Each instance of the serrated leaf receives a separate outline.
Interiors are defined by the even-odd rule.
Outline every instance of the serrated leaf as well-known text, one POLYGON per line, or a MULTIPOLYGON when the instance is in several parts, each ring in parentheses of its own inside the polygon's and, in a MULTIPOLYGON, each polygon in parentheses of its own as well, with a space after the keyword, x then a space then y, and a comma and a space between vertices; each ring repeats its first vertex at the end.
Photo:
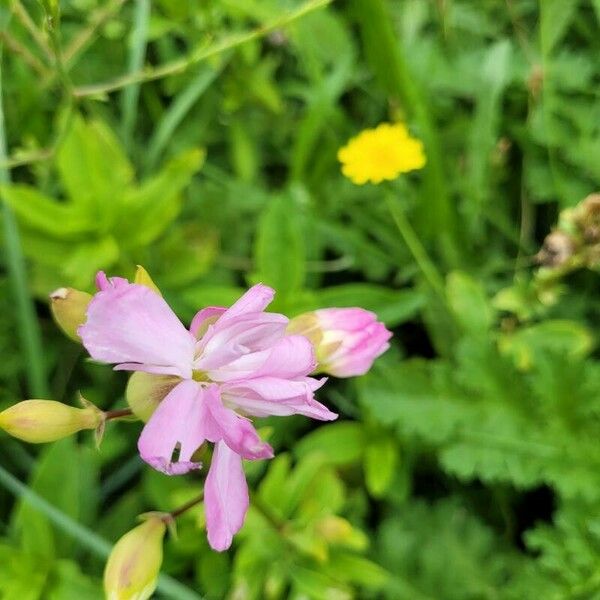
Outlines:
POLYGON ((481 283, 472 278, 466 273, 456 271, 449 274, 447 281, 447 295, 450 306, 456 318, 465 331, 478 335, 484 334, 491 326, 494 314, 481 283))

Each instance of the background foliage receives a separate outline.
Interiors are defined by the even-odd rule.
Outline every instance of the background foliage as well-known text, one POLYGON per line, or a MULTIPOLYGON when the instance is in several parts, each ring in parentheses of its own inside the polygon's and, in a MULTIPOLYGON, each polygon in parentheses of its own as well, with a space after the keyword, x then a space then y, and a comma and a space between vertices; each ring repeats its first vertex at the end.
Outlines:
MULTIPOLYGON (((337 423, 320 425, 301 418, 264 420, 264 429, 279 456, 270 463, 248 464, 254 505, 232 551, 221 555, 208 550, 200 509, 184 515, 177 538, 168 540, 159 598, 391 598, 395 599, 600 598, 600 364, 596 350, 598 277, 592 261, 539 268, 534 256, 563 211, 598 189, 600 183, 599 0, 398 1, 372 0, 211 0, 203 3, 162 0, 61 0, 25 1, 5 0, 0 7, 3 125, 0 129, 3 251, 0 257, 0 407, 28 397, 47 397, 74 403, 77 389, 103 408, 123 405, 124 377, 84 360, 79 347, 61 336, 48 317, 46 294, 63 284, 90 290, 96 269, 131 277, 136 264, 144 264, 184 320, 205 304, 229 304, 246 285, 260 280, 278 289, 275 310, 292 315, 321 306, 361 306, 375 311, 395 333, 393 347, 363 379, 330 382, 320 397, 342 415, 337 423), (382 121, 402 119, 425 142, 427 169, 383 187, 355 187, 340 175, 335 152, 352 134, 382 121), (431 291, 389 216, 386 200, 402 207, 445 278, 443 295, 431 291)), ((169 510, 197 494, 200 479, 169 478, 143 468, 133 451, 137 425, 111 426, 99 453, 87 435, 38 449, 0 436, 0 599, 63 600, 101 597, 99 580, 107 548, 147 509, 169 510)))

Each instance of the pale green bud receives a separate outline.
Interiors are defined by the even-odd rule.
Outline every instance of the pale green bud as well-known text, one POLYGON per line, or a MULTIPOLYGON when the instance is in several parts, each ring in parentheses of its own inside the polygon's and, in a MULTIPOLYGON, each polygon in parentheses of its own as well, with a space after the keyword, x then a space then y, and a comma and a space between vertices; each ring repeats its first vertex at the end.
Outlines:
POLYGON ((79 326, 85 323, 87 318, 86 313, 89 304, 93 296, 88 293, 71 288, 59 288, 50 295, 51 304, 50 307, 52 314, 56 322, 66 335, 74 341, 81 342, 77 330, 79 326))
POLYGON ((164 398, 181 380, 175 376, 151 374, 139 371, 132 374, 129 379, 126 390, 126 399, 135 416, 145 422, 147 422, 160 403, 164 398))
POLYGON ((167 525, 160 516, 152 516, 120 538, 112 550, 105 568, 104 577, 104 588, 107 600, 145 600, 151 597, 156 587, 163 556, 163 549, 162 545, 167 525))
POLYGON ((0 427, 12 436, 31 443, 44 443, 58 440, 83 430, 95 430, 101 428, 104 418, 102 411, 89 403, 83 408, 76 408, 56 401, 32 399, 20 402, 12 406, 0 413, 0 427))

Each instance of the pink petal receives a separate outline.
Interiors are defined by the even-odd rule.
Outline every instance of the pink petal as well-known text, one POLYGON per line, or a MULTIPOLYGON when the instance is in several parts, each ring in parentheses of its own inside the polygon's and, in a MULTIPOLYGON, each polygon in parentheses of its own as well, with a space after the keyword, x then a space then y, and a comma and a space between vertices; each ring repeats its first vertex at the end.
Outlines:
POLYGON ((275 293, 273 289, 262 284, 257 284, 251 288, 226 311, 221 320, 225 321, 240 315, 250 313, 255 313, 262 312, 273 300, 275 293))
POLYGON ((249 498, 247 485, 243 469, 241 457, 234 452, 223 442, 216 443, 209 472, 204 487, 206 522, 208 539, 209 543, 214 550, 223 551, 230 547, 233 536, 242 527, 249 504, 249 498))
POLYGON ((227 309, 223 307, 208 307, 200 310, 194 317, 190 325, 190 331, 194 337, 199 338, 205 333, 208 326, 210 324, 220 317, 227 309))
POLYGON ((122 368, 133 370, 146 370, 153 373, 178 375, 190 379, 195 348, 195 339, 184 327, 163 298, 145 286, 129 283, 119 280, 113 286, 110 279, 107 285, 101 283, 102 289, 93 298, 88 307, 86 323, 79 328, 78 332, 87 350, 94 359, 109 363, 120 363, 122 368))
POLYGON ((207 333, 200 342, 200 356, 195 362, 195 368, 204 371, 209 371, 225 366, 243 356, 255 352, 270 348, 273 343, 284 336, 288 319, 282 315, 271 313, 252 313, 223 321, 225 315, 218 320, 214 325, 209 326, 207 333))
POLYGON ((313 346, 305 336, 290 335, 283 337, 272 344, 268 349, 244 355, 219 368, 208 370, 208 374, 211 379, 218 382, 224 382, 249 379, 257 377, 270 376, 290 379, 304 376, 313 371, 317 363, 315 359, 313 346))
POLYGON ((223 405, 219 393, 205 396, 205 409, 202 416, 202 425, 206 439, 215 443, 221 440, 226 442, 229 448, 244 458, 252 460, 269 458, 273 458, 273 451, 269 444, 262 442, 251 422, 223 405))
POLYGON ((223 402, 248 415, 259 417, 264 417, 272 415, 281 416, 300 414, 319 420, 333 420, 337 418, 337 414, 332 412, 326 407, 314 399, 313 392, 325 383, 326 377, 320 380, 306 377, 296 381, 267 377, 228 383, 222 385, 223 402))
POLYGON ((320 325, 323 329, 335 329, 347 331, 354 331, 363 329, 373 323, 377 322, 377 315, 370 311, 360 308, 334 308, 320 309, 315 311, 315 315, 318 317, 320 325))
POLYGON ((337 377, 351 377, 365 374, 371 367, 375 359, 386 351, 390 346, 388 341, 392 335, 382 323, 374 322, 363 331, 352 334, 348 334, 339 349, 328 359, 327 372, 337 377))
POLYGON ((202 422, 203 412, 203 398, 207 395, 219 394, 217 386, 204 387, 195 381, 187 380, 178 384, 160 403, 143 429, 138 442, 138 449, 143 460, 158 470, 171 475, 184 473, 192 469, 199 468, 200 464, 191 462, 191 457, 205 440, 205 434, 202 422), (173 454, 179 446, 179 456, 177 461, 172 460, 173 454))

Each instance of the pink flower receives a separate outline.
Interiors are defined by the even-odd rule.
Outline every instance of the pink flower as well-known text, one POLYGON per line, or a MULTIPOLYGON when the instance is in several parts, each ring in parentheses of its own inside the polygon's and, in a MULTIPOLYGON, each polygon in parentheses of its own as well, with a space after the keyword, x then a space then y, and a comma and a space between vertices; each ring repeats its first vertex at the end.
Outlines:
POLYGON ((288 326, 288 333, 304 335, 309 338, 315 347, 318 364, 317 371, 326 373, 339 377, 350 377, 364 374, 370 369, 375 359, 389 348, 388 341, 392 335, 372 312, 359 308, 328 308, 305 313, 291 320, 288 326))
POLYGON ((141 433, 138 444, 141 457, 153 467, 167 474, 181 474, 201 466, 192 460, 193 455, 205 441, 216 444, 205 486, 205 500, 208 536, 211 546, 218 550, 226 549, 243 522, 248 506, 248 492, 241 461, 272 458, 272 448, 261 440, 247 416, 257 416, 302 414, 319 420, 331 420, 338 417, 314 399, 314 392, 326 381, 308 377, 316 365, 312 344, 304 336, 286 334, 288 319, 280 314, 263 312, 274 296, 274 290, 264 285, 255 285, 229 308, 211 307, 203 309, 194 317, 189 330, 185 328, 161 296, 150 288, 99 273, 97 279, 99 291, 89 304, 86 323, 77 330, 84 345, 94 360, 117 364, 115 368, 177 377, 179 381, 162 400, 141 433))

